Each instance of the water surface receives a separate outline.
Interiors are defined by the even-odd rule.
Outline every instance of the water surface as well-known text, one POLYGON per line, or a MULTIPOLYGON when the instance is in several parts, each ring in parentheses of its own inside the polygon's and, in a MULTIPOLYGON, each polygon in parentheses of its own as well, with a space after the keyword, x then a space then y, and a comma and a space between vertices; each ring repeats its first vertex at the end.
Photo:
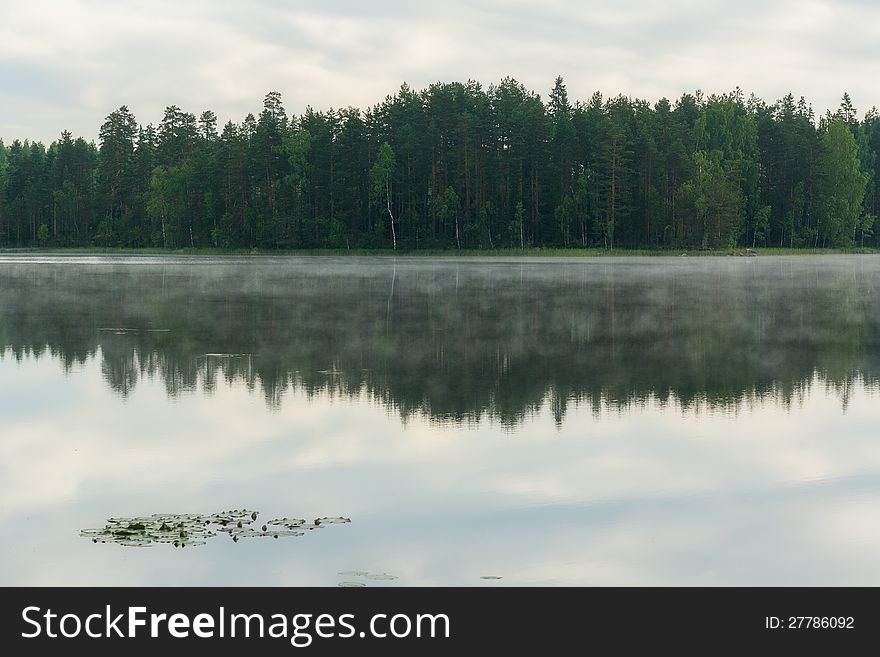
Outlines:
POLYGON ((0 522, 0 583, 7 585, 96 584, 336 585, 368 572, 367 585, 880 584, 880 405, 880 257, 820 256, 737 258, 533 258, 131 257, 0 255, 0 522), (160 514, 213 514, 225 509, 257 509, 261 518, 350 517, 351 522, 276 540, 254 537, 234 542, 225 533, 185 549, 94 543, 79 531, 103 527, 108 518, 139 518, 160 514))

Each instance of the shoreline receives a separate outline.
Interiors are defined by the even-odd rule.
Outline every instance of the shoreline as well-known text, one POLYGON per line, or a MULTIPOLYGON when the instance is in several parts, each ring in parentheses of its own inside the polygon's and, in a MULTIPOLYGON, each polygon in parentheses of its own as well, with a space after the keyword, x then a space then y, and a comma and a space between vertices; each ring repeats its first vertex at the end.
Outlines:
POLYGON ((494 249, 400 249, 396 250, 388 249, 247 249, 187 248, 180 249, 103 247, 19 247, 15 248, 0 248, 0 255, 32 254, 85 255, 147 255, 242 256, 330 256, 473 257, 570 257, 595 258, 647 256, 652 257, 700 257, 737 256, 742 257, 768 255, 777 256, 816 255, 880 255, 880 249, 865 247, 839 248, 781 248, 767 247, 751 249, 739 248, 718 250, 712 249, 617 249, 611 250, 595 248, 566 249, 558 248, 494 249))

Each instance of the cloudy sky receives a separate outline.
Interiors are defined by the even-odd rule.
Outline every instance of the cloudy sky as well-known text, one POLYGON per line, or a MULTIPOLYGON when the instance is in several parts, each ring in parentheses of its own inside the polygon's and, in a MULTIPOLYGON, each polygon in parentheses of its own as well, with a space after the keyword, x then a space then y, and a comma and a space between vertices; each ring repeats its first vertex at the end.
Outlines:
POLYGON ((338 0, 299 2, 277 0, 215 1, 0 0, 0 138, 53 139, 65 128, 91 139, 108 112, 126 103, 142 123, 159 122, 164 107, 173 103, 193 113, 212 108, 224 122, 258 110, 266 90, 281 90, 289 113, 300 113, 307 104, 317 108, 372 105, 406 81, 417 89, 435 81, 476 79, 487 85, 509 74, 545 96, 557 74, 564 76, 572 98, 586 99, 596 90, 645 98, 676 97, 686 91, 724 92, 738 86, 771 101, 790 91, 806 97, 818 111, 837 106, 845 89, 861 112, 880 101, 875 82, 880 51, 880 5, 869 1, 783 0, 773 2, 710 0, 618 0, 614 2, 494 0, 429 2, 338 0))

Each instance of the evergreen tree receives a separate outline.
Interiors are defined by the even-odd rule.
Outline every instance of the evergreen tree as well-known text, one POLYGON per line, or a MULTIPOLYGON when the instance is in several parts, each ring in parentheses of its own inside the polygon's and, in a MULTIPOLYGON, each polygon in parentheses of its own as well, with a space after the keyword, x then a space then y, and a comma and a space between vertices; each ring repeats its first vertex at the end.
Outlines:
POLYGON ((197 116, 171 104, 156 127, 139 126, 126 106, 111 113, 100 127, 98 146, 65 132, 47 147, 28 141, 0 142, 0 246, 71 246, 76 245, 253 248, 499 247, 677 247, 877 245, 876 217, 880 215, 880 118, 873 108, 860 121, 848 93, 837 110, 818 118, 804 98, 789 93, 770 105, 737 89, 724 95, 684 94, 674 102, 664 98, 653 105, 639 99, 594 95, 586 102, 572 102, 560 76, 545 100, 510 77, 485 89, 476 81, 436 83, 419 92, 405 84, 374 107, 320 111, 307 107, 300 116, 288 116, 279 92, 266 93, 261 112, 218 128, 216 115, 208 109, 197 116))

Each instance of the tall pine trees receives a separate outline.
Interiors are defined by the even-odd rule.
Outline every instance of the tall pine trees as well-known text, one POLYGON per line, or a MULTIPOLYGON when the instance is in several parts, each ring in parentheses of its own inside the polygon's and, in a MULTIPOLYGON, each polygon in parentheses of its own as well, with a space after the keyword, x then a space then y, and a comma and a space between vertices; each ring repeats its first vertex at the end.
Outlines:
POLYGON ((652 105, 640 99, 594 95, 586 102, 572 100, 560 76, 544 99, 510 77, 486 88, 475 81, 436 83, 418 92, 405 84, 374 107, 286 112, 280 92, 268 92, 260 112, 221 126, 210 109, 196 115, 171 104, 156 127, 140 124, 125 105, 109 115, 101 126, 97 146, 65 132, 48 147, 28 141, 0 142, 0 246, 56 246, 274 248, 400 248, 601 247, 726 248, 732 246, 846 246, 878 243, 877 217, 880 213, 880 120, 875 109, 861 119, 847 94, 837 111, 818 120, 805 100, 789 94, 769 105, 738 90, 722 95, 685 94, 673 102, 665 98, 652 105))

